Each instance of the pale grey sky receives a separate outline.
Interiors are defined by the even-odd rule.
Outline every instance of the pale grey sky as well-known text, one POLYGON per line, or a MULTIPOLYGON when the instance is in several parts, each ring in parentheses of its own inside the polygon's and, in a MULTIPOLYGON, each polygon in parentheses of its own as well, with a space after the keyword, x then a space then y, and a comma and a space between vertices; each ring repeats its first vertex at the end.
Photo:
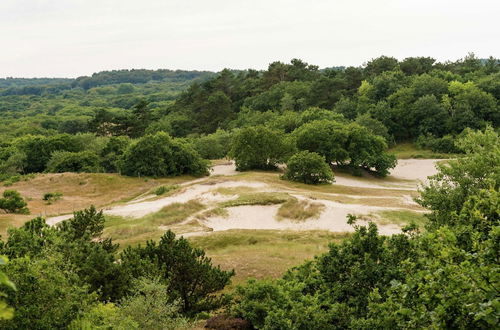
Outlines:
POLYGON ((402 59, 409 56, 431 56, 439 60, 456 60, 471 51, 480 57, 500 56, 500 0, 301 0, 41 0, 0 0, 0 77, 74 77, 104 70, 139 68, 155 69, 162 68, 177 69, 220 70, 226 67, 237 69, 264 69, 272 61, 288 61, 294 57, 322 67, 342 65, 358 65, 382 54, 402 59))

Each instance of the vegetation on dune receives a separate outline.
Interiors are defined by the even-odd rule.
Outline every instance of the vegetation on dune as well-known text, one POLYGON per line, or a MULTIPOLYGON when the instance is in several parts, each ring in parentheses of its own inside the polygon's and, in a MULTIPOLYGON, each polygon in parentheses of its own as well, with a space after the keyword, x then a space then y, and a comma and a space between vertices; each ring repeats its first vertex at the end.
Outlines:
POLYGON ((154 324, 186 325, 186 316, 219 307, 226 302, 226 297, 214 294, 229 283, 233 273, 213 266, 202 250, 193 247, 183 238, 177 239, 172 232, 166 232, 158 242, 149 241, 145 246, 130 247, 120 252, 111 239, 102 236, 105 222, 104 216, 93 208, 75 213, 73 218, 52 227, 47 226, 43 218, 32 219, 20 228, 9 230, 9 237, 0 245, 1 253, 9 257, 11 261, 2 267, 2 271, 14 280, 16 290, 11 287, 7 292, 6 301, 15 311, 13 319, 0 321, 2 328, 10 329, 27 328, 63 328, 71 325, 77 328, 84 325, 118 327, 124 324, 137 328, 150 327, 154 324))
POLYGON ((328 252, 301 266, 294 268, 277 281, 251 281, 239 288, 232 309, 233 315, 248 320, 258 329, 315 328, 327 329, 350 328, 367 328, 378 329, 414 327, 419 328, 475 328, 486 329, 498 327, 500 314, 498 292, 498 239, 500 219, 498 199, 500 152, 498 148, 499 136, 489 127, 485 132, 469 132, 458 142, 466 152, 465 156, 440 168, 438 174, 423 188, 419 202, 430 209, 426 233, 420 233, 415 224, 407 226, 403 233, 387 237, 379 235, 375 224, 371 223, 366 227, 355 225, 356 233, 339 244, 331 244, 328 252))
POLYGON ((0 198, 0 209, 8 213, 14 213, 29 214, 29 209, 25 206, 28 206, 26 202, 19 192, 15 190, 5 190, 3 193, 3 198, 0 198))
MULTIPOLYGON (((93 207, 75 213, 73 218, 51 227, 40 216, 10 230, 1 242, 0 257, 0 327, 5 329, 102 328, 189 328, 193 319, 210 311, 224 311, 257 329, 287 329, 498 328, 500 319, 498 242, 499 234, 500 143, 497 131, 500 123, 500 63, 497 59, 479 60, 472 54, 455 62, 438 63, 428 56, 400 60, 382 55, 359 67, 325 69, 294 59, 289 64, 274 62, 265 70, 206 72, 131 70, 104 72, 76 79, 0 79, 0 179, 17 190, 4 190, 0 208, 8 212, 27 212, 25 196, 33 213, 66 212, 99 199, 100 206, 145 193, 158 186, 158 196, 183 180, 146 178, 209 174, 209 159, 233 157, 238 170, 274 170, 288 162, 287 182, 265 171, 234 176, 234 181, 256 177, 273 185, 318 193, 400 196, 402 191, 309 184, 333 181, 329 167, 334 164, 358 176, 363 169, 384 176, 395 166, 397 157, 460 157, 438 165, 439 172, 419 192, 418 203, 430 211, 425 217, 404 211, 380 212, 379 221, 413 221, 398 235, 382 236, 373 222, 366 226, 355 225, 354 235, 318 232, 234 231, 187 239, 163 232, 162 225, 177 224, 191 216, 224 215, 224 208, 241 205, 279 205, 281 217, 298 220, 318 216, 321 206, 295 199, 288 194, 238 190, 238 197, 208 210, 198 201, 169 205, 158 212, 139 219, 105 217, 93 207), (50 188, 75 203, 48 205, 40 198, 50 188), (234 276, 233 266, 241 272, 236 277, 239 284, 250 277, 259 277, 237 288, 232 298, 225 294, 234 276), (125 178, 114 174, 33 174, 66 171, 117 173, 146 179, 125 178), (114 238, 128 246, 120 250, 114 238), (119 186, 121 194, 108 195, 119 186)), ((18 214, 13 221, 25 221, 18 214)))
POLYGON ((500 120, 498 84, 500 66, 495 58, 483 62, 471 54, 456 62, 437 63, 431 57, 408 58, 402 61, 384 56, 372 60, 362 67, 336 68, 323 70, 295 58, 290 64, 274 62, 264 71, 238 71, 224 70, 217 74, 203 72, 132 70, 104 72, 70 81, 43 79, 7 79, 0 88, 0 178, 4 180, 20 174, 73 171, 78 172, 117 172, 129 175, 173 176, 185 173, 203 175, 208 165, 200 160, 233 156, 239 170, 258 169, 272 169, 284 162, 298 150, 307 150, 325 156, 325 162, 348 166, 352 173, 359 174, 361 169, 372 170, 384 177, 395 164, 395 158, 387 152, 387 147, 402 142, 415 142, 426 151, 405 154, 421 157, 464 153, 454 142, 465 128, 481 129, 487 126, 498 127, 500 120), (168 142, 165 133, 171 137, 168 142))
POLYGON ((116 216, 106 216, 108 220, 105 226, 104 233, 124 245, 130 245, 130 242, 137 242, 138 237, 143 242, 149 239, 156 239, 161 236, 164 230, 159 229, 160 226, 169 226, 180 222, 202 210, 206 207, 196 200, 192 200, 186 203, 175 203, 165 206, 159 212, 152 213, 140 218, 127 218, 116 216))
POLYGON ((241 194, 235 199, 220 203, 220 207, 232 207, 246 205, 268 205, 281 204, 285 202, 292 197, 286 193, 279 193, 271 192, 269 193, 263 192, 259 193, 245 193, 241 194))
POLYGON ((286 219, 298 221, 303 221, 309 219, 313 219, 319 217, 325 206, 320 203, 311 202, 306 200, 297 200, 296 198, 292 198, 287 201, 281 205, 277 212, 278 219, 286 219))
POLYGON ((325 157, 313 152, 303 151, 294 155, 288 160, 286 169, 283 178, 293 181, 309 184, 332 183, 334 180, 334 175, 329 166, 325 162, 325 157))

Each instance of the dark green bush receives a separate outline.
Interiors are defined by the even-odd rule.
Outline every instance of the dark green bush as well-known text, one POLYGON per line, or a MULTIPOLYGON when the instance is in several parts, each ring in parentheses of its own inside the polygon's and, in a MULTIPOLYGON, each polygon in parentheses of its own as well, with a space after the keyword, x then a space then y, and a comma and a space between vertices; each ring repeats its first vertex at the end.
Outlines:
POLYGON ((287 168, 283 177, 288 180, 309 184, 331 183, 335 180, 331 169, 325 161, 325 158, 313 152, 306 151, 302 151, 295 154, 287 161, 287 168))
POLYGON ((3 198, 0 198, 0 209, 1 209, 8 213, 14 213, 29 214, 29 210, 28 210, 26 201, 22 197, 18 191, 14 190, 5 190, 3 193, 3 198))
POLYGON ((186 142, 180 139, 173 139, 166 133, 160 132, 153 135, 147 135, 141 138, 127 149, 123 156, 122 167, 122 173, 131 176, 152 176, 159 177, 174 176, 186 174, 200 176, 208 174, 208 162, 202 159, 194 149, 186 142))
POLYGON ((90 172, 88 173, 100 172, 102 169, 100 165, 100 160, 98 156, 94 153, 90 151, 74 152, 67 152, 64 151, 60 152, 54 152, 50 160, 47 165, 47 172, 55 173, 72 172, 90 172))

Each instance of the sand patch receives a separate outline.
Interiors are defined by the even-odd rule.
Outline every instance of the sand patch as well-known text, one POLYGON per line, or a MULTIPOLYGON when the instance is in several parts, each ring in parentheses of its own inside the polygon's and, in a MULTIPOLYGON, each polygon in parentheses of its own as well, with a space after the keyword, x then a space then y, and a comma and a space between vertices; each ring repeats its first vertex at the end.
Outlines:
MULTIPOLYGON (((389 209, 382 207, 369 207, 362 205, 343 204, 324 200, 314 202, 321 202, 325 207, 318 218, 300 222, 285 219, 277 220, 277 213, 280 206, 276 205, 265 206, 259 205, 240 206, 227 208, 228 215, 223 217, 214 217, 201 221, 205 226, 213 229, 213 231, 222 231, 234 229, 254 229, 277 230, 325 230, 335 232, 353 232, 354 228, 346 223, 346 219, 348 214, 362 215, 389 209)), ((379 226, 380 233, 388 235, 400 232, 400 227, 396 225, 379 226)), ((359 221, 360 226, 368 223, 365 221, 359 221)))

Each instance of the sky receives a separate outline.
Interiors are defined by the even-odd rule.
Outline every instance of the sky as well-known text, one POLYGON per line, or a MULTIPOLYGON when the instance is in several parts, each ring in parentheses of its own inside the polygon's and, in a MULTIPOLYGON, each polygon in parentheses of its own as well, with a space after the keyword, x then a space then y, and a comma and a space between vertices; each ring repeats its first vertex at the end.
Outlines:
POLYGON ((0 0, 0 77, 77 77, 105 70, 138 68, 153 69, 175 69, 219 71, 224 68, 239 69, 264 69, 273 61, 288 62, 295 57, 322 67, 360 65, 380 55, 393 56, 400 59, 411 56, 430 56, 440 61, 461 59, 469 52, 473 52, 479 57, 500 57, 500 0, 494 0, 301 0, 40 0, 0 0))

